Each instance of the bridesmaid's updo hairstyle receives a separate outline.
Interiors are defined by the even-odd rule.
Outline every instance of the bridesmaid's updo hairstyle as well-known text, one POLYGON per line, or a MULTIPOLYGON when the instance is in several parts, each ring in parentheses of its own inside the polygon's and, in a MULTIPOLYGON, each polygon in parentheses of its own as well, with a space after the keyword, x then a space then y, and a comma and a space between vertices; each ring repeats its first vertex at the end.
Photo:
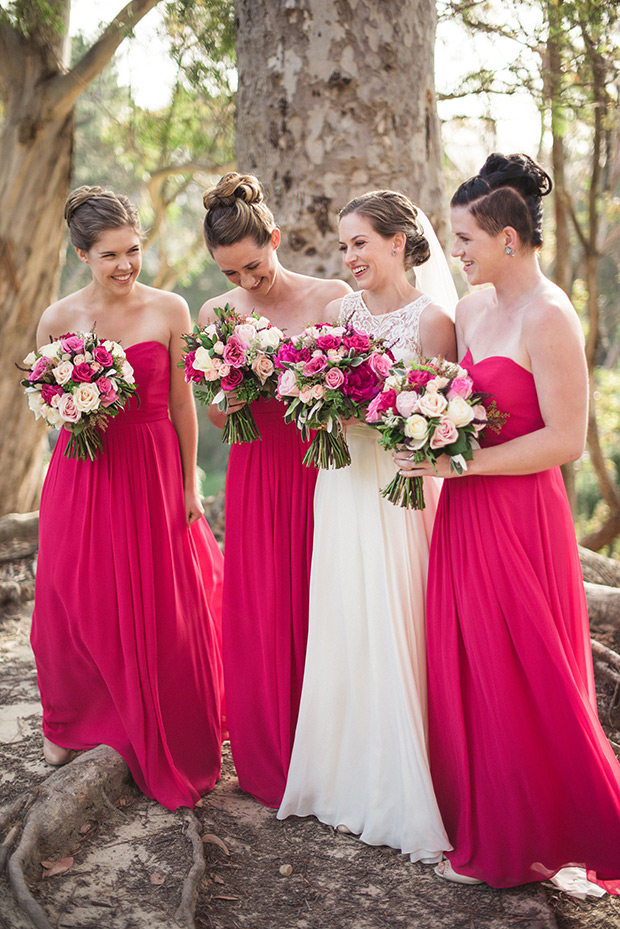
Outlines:
POLYGON ((392 190, 382 189, 369 192, 351 200, 339 213, 339 218, 355 213, 366 218, 376 233, 387 239, 398 233, 403 233, 406 238, 404 254, 404 263, 406 271, 426 262, 430 256, 430 247, 418 219, 418 211, 414 204, 403 194, 392 190))
POLYGON ((537 249, 543 244, 542 229, 543 210, 542 198, 550 193, 553 185, 550 176, 529 156, 522 154, 505 155, 493 152, 488 158, 478 174, 461 184, 452 198, 451 206, 468 206, 481 228, 491 235, 497 235, 507 226, 511 226, 516 230, 523 245, 537 249))
POLYGON ((70 231, 70 239, 73 246, 87 252, 96 243, 103 233, 111 229, 128 226, 141 236, 141 226, 137 209, 126 196, 116 194, 111 190, 95 186, 81 186, 70 193, 65 205, 64 216, 70 231))
POLYGON ((248 236, 260 247, 268 243, 276 226, 274 216, 264 202, 263 188, 259 180, 254 175, 232 172, 223 176, 215 186, 206 190, 203 195, 203 201, 206 212, 204 220, 204 236, 207 247, 211 255, 217 247, 235 244, 248 236))

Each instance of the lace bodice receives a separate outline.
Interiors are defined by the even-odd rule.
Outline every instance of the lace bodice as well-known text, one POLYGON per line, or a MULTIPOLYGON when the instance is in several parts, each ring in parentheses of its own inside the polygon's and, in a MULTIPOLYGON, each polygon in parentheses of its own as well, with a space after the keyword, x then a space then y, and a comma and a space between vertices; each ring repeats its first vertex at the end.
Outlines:
POLYGON ((393 352, 396 360, 412 361, 421 357, 421 346, 419 332, 420 317, 424 309, 434 300, 424 294, 405 306, 387 314, 373 315, 368 309, 363 298, 363 291, 346 294, 342 300, 338 321, 342 325, 348 322, 356 328, 363 330, 376 337, 384 337, 393 352))

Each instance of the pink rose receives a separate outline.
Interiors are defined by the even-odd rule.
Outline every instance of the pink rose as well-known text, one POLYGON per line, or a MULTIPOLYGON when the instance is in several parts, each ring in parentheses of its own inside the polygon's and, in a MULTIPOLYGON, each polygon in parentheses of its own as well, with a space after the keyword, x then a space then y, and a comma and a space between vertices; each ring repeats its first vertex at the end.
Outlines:
POLYGON ((395 405, 398 412, 403 418, 408 419, 413 414, 418 402, 418 394, 413 390, 409 391, 402 391, 397 395, 395 405))
POLYGON ((64 393, 62 387, 58 385, 46 385, 48 384, 42 386, 41 391, 41 395, 43 400, 46 404, 51 405, 55 396, 60 396, 64 393))
POLYGON ((101 396, 100 406, 107 407, 113 404, 118 399, 118 393, 114 386, 109 378, 104 376, 98 379, 96 383, 101 396))
POLYGON ((310 390, 312 398, 316 400, 321 400, 324 396, 324 387, 320 384, 315 384, 311 386, 310 390))
POLYGON ((366 422, 377 422, 381 420, 383 413, 391 410, 394 411, 397 397, 396 391, 392 389, 378 394, 375 398, 371 400, 368 406, 366 417, 366 422))
POLYGON ((93 373, 89 364, 84 362, 74 366, 71 376, 71 378, 74 382, 81 383, 92 381, 93 373))
POLYGON ((472 422, 477 435, 485 429, 488 420, 486 407, 482 404, 477 404, 472 407, 474 418, 472 422))
POLYGON ((296 382, 297 380, 295 372, 287 368, 284 372, 279 375, 277 391, 280 396, 299 396, 299 389, 296 382))
POLYGON ((329 389, 335 390, 340 388, 343 384, 345 379, 343 372, 337 367, 331 367, 326 373, 324 379, 325 386, 329 389))
POLYGON ((252 370, 256 375, 263 386, 267 380, 274 372, 274 365, 271 359, 264 353, 258 353, 251 366, 252 370))
POLYGON ((109 351, 104 346, 100 345, 95 348, 93 352, 93 356, 96 362, 97 362, 105 368, 109 368, 113 365, 114 361, 113 357, 109 351))
POLYGON ((447 417, 441 417, 440 421, 434 431, 430 441, 430 448, 435 449, 441 448, 453 444, 458 438, 458 430, 452 421, 447 417))
POLYGON ((310 387, 305 387, 300 390, 299 394, 299 398, 302 403, 308 405, 312 400, 312 393, 310 387))
POLYGON ((325 352, 329 350, 336 350, 341 346, 342 340, 338 337, 331 334, 328 334, 317 337, 316 343, 318 348, 325 352))
POLYGON ((371 367, 374 372, 379 378, 384 379, 388 377, 393 363, 393 359, 389 355, 373 352, 370 356, 368 360, 371 367))
POLYGON ((233 335, 228 340, 223 352, 223 358, 226 363, 232 367, 237 369, 241 367, 245 364, 245 355, 246 349, 242 342, 233 335))
POLYGON ((326 356, 321 353, 313 356, 303 365, 303 375, 307 377, 311 377, 324 371, 328 364, 326 356))
MULTIPOLYGON (((252 341, 256 339, 257 333, 255 326, 249 323, 235 325, 233 338, 237 339, 240 342, 246 347, 250 345, 252 341)), ((229 338, 228 344, 230 344, 230 340, 229 338)))
POLYGON ((229 374, 221 379, 221 386, 223 391, 231 391, 236 389, 243 381, 243 374, 239 367, 231 367, 229 374))
POLYGON ((85 346, 84 339, 71 335, 69 335, 61 338, 61 347, 64 353, 83 353, 85 346))
POLYGON ((434 374, 430 372, 422 370, 410 370, 407 379, 410 384, 415 384, 419 386, 425 386, 434 376, 434 374))
POLYGON ((76 406, 72 395, 68 393, 60 397, 58 407, 60 415, 63 421, 71 423, 77 422, 81 418, 81 414, 76 406))
POLYGON ((368 334, 362 331, 353 329, 346 334, 343 339, 343 343, 347 349, 354 349, 355 353, 368 351, 371 343, 368 334))
POLYGON ((284 363, 296 363, 302 361, 308 361, 311 357, 311 353, 308 348, 298 349, 290 342, 285 342, 278 351, 276 358, 276 367, 280 368, 284 367, 284 363))
POLYGON ((28 376, 29 383, 32 383, 40 379, 45 373, 47 369, 48 361, 47 357, 41 357, 36 363, 33 369, 28 376))
POLYGON ((196 351, 192 350, 185 355, 184 360, 185 381, 189 383, 192 382, 199 383, 202 379, 203 373, 193 367, 196 351))
POLYGON ((372 399, 381 390, 381 385, 369 364, 365 362, 348 370, 345 379, 343 390, 345 394, 355 401, 364 403, 372 399))

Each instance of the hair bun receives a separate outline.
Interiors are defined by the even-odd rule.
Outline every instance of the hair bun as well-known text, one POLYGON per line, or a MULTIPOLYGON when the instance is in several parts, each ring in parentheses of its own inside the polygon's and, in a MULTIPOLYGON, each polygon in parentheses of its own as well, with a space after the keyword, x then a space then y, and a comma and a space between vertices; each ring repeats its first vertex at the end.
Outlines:
POLYGON ((479 175, 485 179, 491 188, 496 188, 502 186, 514 186, 524 197, 542 197, 547 195, 551 192, 553 185, 550 176, 530 156, 523 154, 513 154, 506 156, 500 153, 491 153, 480 170, 479 175))
POLYGON ((233 207, 236 200, 241 200, 249 205, 261 203, 264 199, 263 190, 259 180, 252 175, 242 175, 236 172, 230 172, 222 177, 218 183, 204 192, 203 197, 203 203, 206 210, 212 210, 222 207, 233 207))
POLYGON ((88 186, 84 185, 77 188, 70 193, 66 202, 64 210, 64 215, 65 221, 69 224, 72 217, 76 210, 82 205, 89 200, 95 198, 104 193, 103 187, 97 186, 88 186))

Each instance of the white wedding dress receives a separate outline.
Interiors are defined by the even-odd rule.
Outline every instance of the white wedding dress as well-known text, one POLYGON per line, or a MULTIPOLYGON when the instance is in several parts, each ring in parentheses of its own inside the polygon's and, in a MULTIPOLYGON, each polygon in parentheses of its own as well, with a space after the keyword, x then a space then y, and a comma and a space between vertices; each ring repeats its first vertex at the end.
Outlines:
MULTIPOLYGON (((378 445, 376 431, 361 423, 346 428, 352 463, 348 468, 320 472, 315 493, 315 524, 310 589, 309 635, 300 710, 287 783, 278 818, 313 815, 331 826, 343 825, 370 845, 388 845, 409 855, 411 860, 436 861, 451 847, 443 827, 430 778, 427 743, 425 596, 429 546, 441 482, 433 478, 425 479, 425 510, 406 510, 383 499, 378 491, 396 474, 392 455, 378 445)), ((372 334, 386 337, 397 359, 413 360, 420 355, 419 329, 420 315, 433 298, 424 296, 392 313, 373 317, 364 303, 362 291, 344 297, 339 318, 372 334)))

